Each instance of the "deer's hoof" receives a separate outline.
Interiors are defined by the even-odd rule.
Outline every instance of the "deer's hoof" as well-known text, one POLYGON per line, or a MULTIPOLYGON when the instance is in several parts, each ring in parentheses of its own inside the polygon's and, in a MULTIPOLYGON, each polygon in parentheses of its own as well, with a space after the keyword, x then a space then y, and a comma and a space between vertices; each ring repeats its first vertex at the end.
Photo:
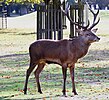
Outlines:
POLYGON ((42 91, 37 91, 41 94, 43 94, 42 91))
POLYGON ((23 92, 24 90, 24 95, 28 94, 27 93, 27 92, 24 88, 23 92))
POLYGON ((66 97, 68 96, 63 94, 62 97, 66 97))
POLYGON ((74 92, 74 95, 78 95, 77 92, 74 92))
POLYGON ((24 93, 24 95, 27 95, 27 93, 24 93))
POLYGON ((67 97, 66 93, 63 93, 62 97, 63 95, 63 97, 67 97))
POLYGON ((78 95, 76 91, 71 91, 75 94, 73 95, 78 95))

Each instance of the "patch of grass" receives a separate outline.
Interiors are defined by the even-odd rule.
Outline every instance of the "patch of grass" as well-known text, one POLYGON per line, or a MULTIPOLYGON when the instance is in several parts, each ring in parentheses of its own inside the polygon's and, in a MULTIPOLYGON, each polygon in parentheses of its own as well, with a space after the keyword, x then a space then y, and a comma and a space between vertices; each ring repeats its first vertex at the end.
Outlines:
POLYGON ((25 32, 19 29, 20 30, 16 30, 10 29, 9 28, 9 34, 7 33, 5 34, 1 32, 6 31, 8 31, 8 30, 1 30, 0 39, 0 51, 1 55, 9 55, 13 54, 26 53, 24 52, 28 53, 28 49, 30 44, 34 41, 35 41, 36 34, 31 34, 27 33, 27 29, 25 32), (26 33, 26 35, 21 35, 25 33, 26 33), (11 30, 11 34, 10 31, 10 30, 11 30), (20 35, 15 35, 18 34, 20 35), (20 32, 22 33, 19 33, 20 32))
POLYGON ((108 18, 109 14, 109 12, 108 12, 104 10, 102 11, 101 9, 100 13, 100 17, 104 18, 108 18))

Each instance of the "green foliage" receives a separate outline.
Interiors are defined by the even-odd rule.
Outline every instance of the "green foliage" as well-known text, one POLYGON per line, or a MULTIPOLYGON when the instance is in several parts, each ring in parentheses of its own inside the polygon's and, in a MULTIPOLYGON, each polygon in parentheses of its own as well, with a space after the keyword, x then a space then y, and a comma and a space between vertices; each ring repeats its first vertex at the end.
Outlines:
POLYGON ((5 0, 0 0, 0 2, 3 2, 5 0))
MULTIPOLYGON (((6 0, 5 4, 6 2, 7 4, 10 3, 35 3, 40 4, 38 3, 43 2, 43 0, 6 0)), ((0 0, 2 1, 4 0, 0 0)))

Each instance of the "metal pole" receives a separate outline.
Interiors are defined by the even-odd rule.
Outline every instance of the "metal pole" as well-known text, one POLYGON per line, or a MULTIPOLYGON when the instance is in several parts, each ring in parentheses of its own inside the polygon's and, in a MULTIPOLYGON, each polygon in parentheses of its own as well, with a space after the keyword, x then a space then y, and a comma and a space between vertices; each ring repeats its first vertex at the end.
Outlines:
MULTIPOLYGON (((74 36, 74 23, 73 25, 70 21, 70 36, 68 37, 73 38, 74 36)), ((73 21, 74 21, 74 11, 73 7, 75 6, 71 5, 73 6, 70 6, 70 15, 73 21)))
POLYGON ((2 29, 3 27, 3 4, 2 7, 2 14, 1 12, 2 16, 2 29))
POLYGON ((53 6, 53 24, 54 36, 54 40, 56 40, 56 11, 54 3, 53 6))

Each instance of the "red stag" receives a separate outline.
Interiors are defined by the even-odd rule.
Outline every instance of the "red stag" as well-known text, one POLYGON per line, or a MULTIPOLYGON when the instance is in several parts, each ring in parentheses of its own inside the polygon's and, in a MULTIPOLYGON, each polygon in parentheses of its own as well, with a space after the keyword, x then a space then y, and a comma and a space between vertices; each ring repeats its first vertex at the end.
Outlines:
POLYGON ((74 24, 80 28, 82 29, 78 29, 78 34, 79 34, 76 38, 70 39, 56 40, 58 41, 50 40, 38 40, 30 45, 29 51, 30 57, 30 65, 26 73, 26 79, 24 89, 24 94, 27 94, 27 86, 29 77, 31 73, 35 67, 37 65, 38 65, 34 73, 35 75, 36 80, 38 89, 39 94, 40 93, 42 93, 39 79, 39 75, 43 69, 46 63, 50 64, 51 63, 55 63, 60 65, 61 67, 62 65, 63 79, 63 89, 62 91, 64 96, 66 96, 66 84, 67 68, 69 68, 70 72, 70 74, 72 82, 72 91, 76 96, 77 94, 75 86, 74 77, 74 72, 75 64, 79 58, 80 58, 86 55, 87 52, 91 43, 96 42, 100 40, 94 33, 96 33, 97 29, 91 29, 99 23, 100 19, 100 17, 96 23, 95 21, 99 12, 99 9, 95 14, 90 8, 90 10, 94 16, 93 24, 89 27, 89 21, 87 26, 83 26, 77 23, 78 22, 73 22, 73 21, 70 17, 68 12, 70 11, 66 10, 68 11, 64 11, 61 7, 61 9, 63 12, 65 14, 72 24, 74 24))

